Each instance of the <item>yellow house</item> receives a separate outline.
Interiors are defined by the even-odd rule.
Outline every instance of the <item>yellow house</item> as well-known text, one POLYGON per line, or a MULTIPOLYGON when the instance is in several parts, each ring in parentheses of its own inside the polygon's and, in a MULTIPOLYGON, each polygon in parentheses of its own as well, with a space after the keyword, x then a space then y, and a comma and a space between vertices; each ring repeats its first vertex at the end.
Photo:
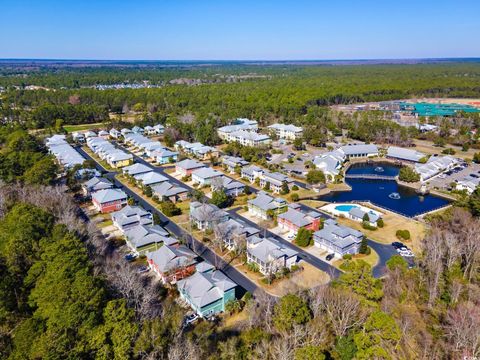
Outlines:
POLYGON ((119 151, 112 154, 107 157, 107 161, 109 165, 113 168, 119 168, 127 166, 132 164, 133 162, 133 156, 134 155, 119 151))

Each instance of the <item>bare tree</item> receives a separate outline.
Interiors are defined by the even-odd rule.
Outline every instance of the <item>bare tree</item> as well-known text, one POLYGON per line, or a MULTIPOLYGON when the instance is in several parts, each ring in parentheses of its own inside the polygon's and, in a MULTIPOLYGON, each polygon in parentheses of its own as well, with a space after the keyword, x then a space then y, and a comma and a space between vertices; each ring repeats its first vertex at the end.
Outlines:
POLYGON ((453 351, 464 357, 475 357, 480 355, 480 311, 479 306, 471 302, 457 304, 457 307, 449 311, 447 315, 447 324, 445 330, 447 338, 448 339, 453 351))

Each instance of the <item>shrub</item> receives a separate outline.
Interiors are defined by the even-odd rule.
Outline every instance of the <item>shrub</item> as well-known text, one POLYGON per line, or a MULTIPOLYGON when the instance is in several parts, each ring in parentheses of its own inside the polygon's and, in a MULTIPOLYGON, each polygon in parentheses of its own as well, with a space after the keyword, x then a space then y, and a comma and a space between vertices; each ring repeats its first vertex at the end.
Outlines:
POLYGON ((369 254, 368 239, 364 236, 362 239, 359 250, 360 255, 361 254, 369 254))
POLYGON ((296 202, 299 200, 299 195, 296 193, 292 193, 290 196, 291 201, 296 202))
POLYGON ((296 191, 300 189, 299 188, 297 185, 293 185, 292 187, 292 191, 296 191))
POLYGON ((346 260, 352 260, 353 257, 352 254, 345 254, 344 256, 343 254, 343 259, 346 260))
POLYGON ((406 182, 418 182, 420 179, 420 175, 412 168, 408 166, 405 166, 400 169, 399 174, 399 180, 406 182))
MULTIPOLYGON (((448 149, 444 149, 442 152, 442 154, 450 155, 454 155, 455 154, 455 150, 451 148, 446 148, 448 149)), ((465 149, 464 151, 466 151, 465 149)))
POLYGON ((399 239, 405 240, 409 240, 411 239, 411 235, 409 231, 410 230, 397 230, 396 235, 399 239))
POLYGON ((248 263, 247 262, 247 266, 248 270, 249 270, 253 272, 259 272, 259 266, 255 263, 250 263, 252 262, 248 263))
POLYGON ((382 228, 383 228, 385 224, 384 225, 384 220, 381 218, 377 220, 377 227, 382 228))
POLYGON ((313 240, 313 232, 304 228, 300 228, 297 233, 297 235, 295 239, 295 243, 299 246, 301 247, 305 247, 310 246, 313 240))
POLYGON ((160 203, 161 210, 165 215, 169 217, 179 215, 182 213, 181 209, 176 206, 173 202, 167 201, 165 201, 160 203))
POLYGON ((377 227, 370 225, 367 221, 363 221, 362 224, 362 226, 364 229, 373 231, 377 230, 377 227))
POLYGON ((292 264, 290 271, 293 272, 298 271, 300 269, 299 265, 295 265, 297 264, 293 265, 292 264))

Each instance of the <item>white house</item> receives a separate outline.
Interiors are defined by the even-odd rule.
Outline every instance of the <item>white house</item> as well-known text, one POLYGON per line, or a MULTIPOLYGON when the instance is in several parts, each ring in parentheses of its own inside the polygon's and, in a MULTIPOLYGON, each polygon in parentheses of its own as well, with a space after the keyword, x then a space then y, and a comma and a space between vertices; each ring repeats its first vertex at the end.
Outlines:
POLYGON ((274 130, 277 136, 281 139, 294 140, 303 136, 303 129, 292 124, 281 124, 277 123, 272 125, 268 126, 268 128, 274 130))

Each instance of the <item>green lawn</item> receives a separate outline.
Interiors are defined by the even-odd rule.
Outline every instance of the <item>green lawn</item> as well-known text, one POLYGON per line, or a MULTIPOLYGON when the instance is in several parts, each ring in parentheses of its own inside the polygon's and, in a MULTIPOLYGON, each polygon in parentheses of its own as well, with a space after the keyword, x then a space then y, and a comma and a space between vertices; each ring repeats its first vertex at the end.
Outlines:
POLYGON ((67 133, 70 133, 76 131, 82 131, 95 129, 104 127, 106 125, 103 123, 92 123, 94 124, 90 124, 70 125, 64 125, 63 128, 67 133))

